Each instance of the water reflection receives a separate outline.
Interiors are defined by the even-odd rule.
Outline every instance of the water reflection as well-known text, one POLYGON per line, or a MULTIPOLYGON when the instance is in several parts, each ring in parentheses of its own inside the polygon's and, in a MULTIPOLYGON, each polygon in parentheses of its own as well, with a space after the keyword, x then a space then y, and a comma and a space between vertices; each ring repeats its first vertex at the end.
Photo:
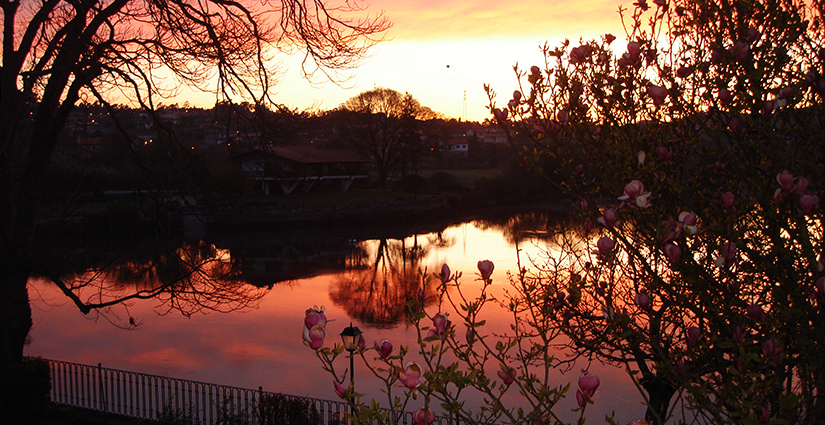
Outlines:
POLYGON ((488 219, 476 220, 473 224, 477 227, 484 230, 489 229, 500 231, 504 239, 509 243, 516 244, 526 239, 548 240, 551 236, 548 232, 548 229, 566 219, 566 216, 557 214, 553 215, 537 212, 529 212, 527 213, 509 215, 495 219, 488 219))
MULTIPOLYGON (((507 273, 516 269, 516 250, 533 255, 553 244, 546 232, 549 219, 534 215, 475 221, 428 230, 363 236, 345 231, 296 234, 270 233, 240 234, 181 245, 174 256, 158 257, 146 256, 113 263, 114 268, 93 267, 77 274, 83 279, 109 283, 111 290, 152 289, 159 281, 193 265, 204 266, 179 287, 182 292, 169 295, 181 299, 187 290, 207 280, 251 301, 241 313, 182 316, 175 313, 161 317, 156 314, 158 300, 136 300, 127 313, 139 319, 138 326, 124 330, 85 319, 46 281, 31 280, 33 300, 35 327, 25 354, 104 366, 249 388, 263 387, 268 390, 336 400, 330 378, 301 340, 304 310, 314 305, 326 305, 328 318, 336 322, 327 332, 336 334, 351 321, 366 333, 367 342, 388 337, 396 346, 415 344, 414 330, 404 325, 405 302, 416 297, 422 282, 418 270, 437 271, 445 261, 453 270, 465 273, 461 283, 473 287, 477 260, 489 259, 497 264, 493 277, 496 291, 507 290, 507 273)), ((620 369, 598 369, 606 394, 598 395, 593 415, 640 406, 634 389, 620 369)), ((488 322, 492 330, 506 332, 512 317, 491 310, 488 322)), ((363 378, 359 392, 380 398, 380 385, 363 378)), ((559 382, 575 382, 578 373, 558 377, 559 382)), ((363 365, 356 367, 356 373, 363 373, 363 365)))
POLYGON ((439 233, 428 237, 413 236, 410 241, 405 239, 397 240, 380 239, 360 242, 358 251, 348 259, 348 270, 338 276, 330 289, 330 298, 335 304, 343 307, 349 316, 379 328, 386 328, 394 326, 404 318, 406 301, 418 298, 420 289, 424 294, 435 292, 435 282, 426 282, 422 277, 422 260, 427 258, 432 248, 448 248, 455 243, 455 239, 446 239, 439 233))
POLYGON ((68 273, 58 277, 51 277, 74 301, 97 307, 91 312, 94 317, 103 317, 119 326, 135 326, 139 324, 129 310, 136 300, 151 299, 156 303, 155 313, 164 314, 175 311, 187 316, 206 310, 224 312, 244 310, 256 306, 267 292, 246 283, 242 276, 239 262, 232 258, 230 252, 205 242, 201 241, 196 243, 183 243, 176 249, 169 251, 159 250, 151 253, 141 252, 107 261, 95 261, 97 265, 80 272, 68 273), (125 310, 125 315, 119 312, 125 310))

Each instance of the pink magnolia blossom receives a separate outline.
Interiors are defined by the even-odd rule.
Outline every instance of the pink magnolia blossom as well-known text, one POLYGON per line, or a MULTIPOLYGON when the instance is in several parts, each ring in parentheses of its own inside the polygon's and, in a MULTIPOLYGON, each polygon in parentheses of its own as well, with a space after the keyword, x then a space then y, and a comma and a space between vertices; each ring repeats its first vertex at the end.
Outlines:
POLYGON ((820 278, 815 282, 814 287, 814 294, 816 299, 822 299, 825 295, 825 277, 821 278, 820 278))
POLYGON ((661 106, 664 102, 667 95, 667 91, 664 87, 658 86, 650 86, 647 90, 647 94, 652 100, 655 107, 661 106))
POLYGON ((482 260, 477 263, 477 267, 480 273, 481 278, 484 280, 489 280, 494 268, 494 263, 489 260, 482 260))
POLYGON ((603 37, 606 43, 609 44, 610 44, 617 39, 616 38, 613 34, 608 33, 603 36, 603 37))
POLYGON ((727 129, 733 133, 738 133, 741 129, 741 122, 739 118, 737 117, 732 117, 730 121, 727 129))
POLYGON ((693 236, 699 232, 698 217, 696 213, 692 211, 684 211, 679 214, 678 219, 681 224, 682 224, 682 228, 686 234, 693 236))
POLYGON ((586 374, 580 376, 578 380, 578 385, 584 395, 590 398, 594 395, 600 384, 598 376, 591 374, 586 374))
POLYGON ((514 381, 513 373, 512 369, 508 369, 505 371, 506 370, 501 370, 497 371, 497 374, 504 384, 510 386, 514 381))
POLYGON ((465 333, 465 336, 467 343, 471 345, 475 342, 476 334, 473 328, 469 327, 468 327, 465 333))
POLYGON ((567 122, 569 118, 569 113, 567 110, 563 109, 561 110, 560 110, 556 113, 556 117, 558 122, 563 123, 567 122))
POLYGON ((681 222, 685 225, 695 225, 697 221, 698 217, 696 213, 692 211, 684 211, 679 214, 678 219, 681 222))
POLYGON ((603 226, 609 228, 611 228, 619 222, 618 216, 618 212, 613 207, 609 207, 611 208, 606 209, 601 217, 597 218, 597 222, 603 226))
POLYGON ((662 226, 660 230, 660 242, 664 244, 671 242, 676 240, 682 236, 684 231, 684 224, 680 222, 673 220, 666 220, 662 222, 662 226))
POLYGON ((577 403, 579 407, 580 408, 584 408, 586 404, 587 400, 586 397, 581 390, 582 389, 577 389, 576 396, 577 403))
POLYGON ((749 51, 749 45, 741 41, 737 41, 731 49, 731 53, 737 61, 741 61, 746 58, 749 51))
POLYGON ((819 201, 818 196, 814 195, 807 194, 800 197, 798 201, 798 205, 801 213, 805 215, 809 215, 819 207, 819 201))
POLYGON ((782 191, 785 192, 791 192, 794 188, 795 178, 791 173, 785 170, 777 175, 776 179, 779 184, 782 191))
POLYGON ((635 59, 639 56, 641 48, 641 44, 637 42, 629 42, 627 45, 627 53, 630 55, 631 59, 635 59))
POLYGON ((399 380, 405 387, 413 389, 418 387, 421 382, 421 369, 419 365, 415 362, 411 362, 413 361, 407 363, 403 369, 398 368, 397 371, 399 380))
POLYGON ((644 194, 644 185, 638 180, 634 180, 625 185, 623 192, 623 195, 617 199, 624 201, 630 200, 631 201, 635 201, 636 197, 640 196, 644 194))
POLYGON ((615 247, 615 242, 610 237, 604 236, 597 241, 597 245, 598 253, 602 255, 609 255, 615 247))
POLYGON ((493 110, 493 112, 494 118, 499 121, 506 121, 508 116, 508 109, 503 109, 497 108, 493 110))
POLYGON ((684 375, 686 372, 686 367, 683 361, 679 359, 678 359, 674 362, 674 366, 676 370, 679 375, 684 375))
POLYGON ((513 92, 513 98, 508 102, 508 106, 509 108, 514 109, 520 104, 522 96, 522 93, 517 90, 513 92))
POLYGON ((679 78, 683 78, 683 79, 689 76, 694 72, 695 68, 688 66, 681 66, 677 71, 677 75, 679 78))
POLYGON ((357 350, 361 352, 363 352, 366 348, 366 340, 363 334, 359 335, 359 340, 357 346, 357 350))
POLYGON ((723 209, 728 210, 732 208, 734 203, 734 194, 731 192, 726 192, 720 195, 720 203, 723 209))
POLYGON ((666 244, 663 249, 666 256, 671 263, 678 263, 680 259, 681 255, 681 249, 679 246, 672 244, 666 244))
POLYGON ((793 192, 794 196, 802 196, 807 188, 809 184, 809 180, 804 177, 795 177, 794 179, 793 192))
POLYGON ((763 356, 766 360, 772 363, 778 363, 780 357, 783 351, 782 347, 775 344, 773 340, 768 340, 763 343, 761 347, 763 356))
POLYGON ((539 75, 540 73, 540 69, 539 67, 534 65, 535 66, 531 66, 530 70, 532 75, 539 75))
POLYGON ((651 298, 649 294, 647 294, 646 290, 642 289, 636 294, 634 298, 634 302, 643 310, 649 310, 651 305, 651 298))
POLYGON ((761 37, 761 33, 755 28, 750 28, 748 29, 747 36, 747 41, 752 44, 756 41, 761 37))
POLYGON ((327 319, 325 315, 325 307, 321 306, 319 309, 317 306, 313 306, 313 307, 305 311, 305 321, 304 326, 307 328, 311 328, 319 323, 322 327, 326 325, 327 319))
POLYGON ((687 332, 688 336, 688 348, 695 348, 701 338, 701 332, 700 328, 694 326, 688 328, 687 332))
POLYGON ((320 324, 316 324, 311 328, 303 327, 303 337, 304 343, 314 350, 317 350, 323 346, 324 340, 326 334, 325 327, 320 324))
POLYGON ((739 326, 736 326, 733 333, 733 338, 734 342, 740 343, 745 340, 744 339, 745 335, 744 334, 739 326))
POLYGON ((583 199, 583 200, 580 201, 579 205, 582 211, 587 211, 589 206, 589 205, 588 201, 583 199))
POLYGON ((717 267, 728 267, 734 264, 736 257, 737 248, 735 243, 731 242, 725 242, 720 249, 719 256, 717 257, 716 264, 717 267))
POLYGON ((589 49, 585 46, 578 46, 571 49, 569 62, 572 64, 576 64, 585 62, 587 58, 589 49))
POLYGON ((770 416, 771 416, 769 411, 766 407, 762 406, 760 406, 760 415, 759 413, 760 422, 764 425, 768 425, 770 422, 770 416))
POLYGON ((767 316, 762 307, 757 304, 750 304, 746 309, 746 313, 749 318, 757 322, 761 323, 767 321, 767 316))
POLYGON ((448 328, 450 323, 448 318, 446 314, 441 313, 437 313, 433 318, 433 324, 435 329, 439 336, 442 336, 446 334, 448 328))
POLYGON ((383 359, 387 359, 390 356, 393 349, 392 343, 387 339, 383 339, 380 341, 374 341, 374 347, 379 356, 383 359))
POLYGON ((333 381, 334 386, 334 390, 337 395, 342 399, 346 398, 346 394, 347 388, 345 387, 340 383, 336 380, 333 381))
POLYGON ((764 101, 762 105, 761 112, 763 116, 767 117, 773 114, 776 104, 774 100, 766 100, 768 101, 764 101))
POLYGON ((727 89, 720 89, 717 96, 721 105, 726 106, 730 104, 733 98, 733 96, 731 92, 727 89))
POLYGON ((665 162, 671 159, 673 154, 672 153, 669 149, 663 146, 661 146, 657 148, 657 157, 660 162, 665 162))
POLYGON ((635 205, 638 209, 643 210, 649 207, 650 207, 651 203, 650 197, 651 197, 650 193, 648 192, 643 193, 645 194, 640 195, 635 198, 635 205))
POLYGON ((416 411, 413 416, 413 425, 428 425, 434 422, 436 418, 435 413, 424 408, 423 408, 416 411))
POLYGON ((451 273, 451 271, 449 267, 446 263, 444 263, 441 268, 439 277, 440 277, 441 282, 446 283, 452 280, 454 276, 451 273))
POLYGON ((646 154, 644 151, 640 150, 637 154, 637 164, 639 168, 642 168, 646 159, 646 154))

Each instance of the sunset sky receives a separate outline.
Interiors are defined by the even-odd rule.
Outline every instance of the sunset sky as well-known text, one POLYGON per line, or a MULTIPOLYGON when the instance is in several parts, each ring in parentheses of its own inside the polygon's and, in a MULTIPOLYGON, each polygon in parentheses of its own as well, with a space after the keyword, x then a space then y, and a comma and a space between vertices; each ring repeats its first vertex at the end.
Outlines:
MULTIPOLYGON (((378 45, 343 88, 328 82, 316 87, 301 79, 298 67, 298 58, 285 58, 288 69, 281 83, 276 88, 276 101, 292 107, 304 108, 332 109, 350 97, 375 87, 386 87, 402 92, 409 92, 423 104, 450 117, 462 118, 464 91, 467 99, 467 119, 480 121, 489 116, 483 85, 487 82, 499 95, 499 103, 505 103, 516 86, 513 65, 519 63, 523 69, 542 62, 539 46, 547 42, 554 46, 565 38, 576 41, 581 37, 588 39, 610 32, 622 40, 623 32, 617 11, 619 6, 632 7, 632 0, 517 0, 513 1, 493 0, 373 0, 369 9, 372 14, 381 11, 394 23, 387 35, 388 40, 378 45)), ((192 103, 208 103, 206 99, 192 103)))

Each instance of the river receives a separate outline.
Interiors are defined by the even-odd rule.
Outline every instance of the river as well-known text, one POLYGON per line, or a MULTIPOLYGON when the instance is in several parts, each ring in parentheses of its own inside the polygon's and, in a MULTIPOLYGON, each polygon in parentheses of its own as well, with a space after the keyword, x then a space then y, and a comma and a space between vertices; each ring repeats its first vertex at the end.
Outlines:
MULTIPOLYGON (((48 280, 32 278, 29 284, 34 324, 25 354, 113 368, 246 388, 262 387, 269 391, 336 400, 331 376, 322 369, 312 350, 302 343, 303 311, 314 306, 324 306, 328 320, 326 346, 340 342, 339 332, 351 323, 362 330, 370 347, 374 340, 388 338, 396 347, 415 342, 415 328, 406 323, 403 304, 417 293, 421 281, 417 270, 438 271, 444 263, 463 274, 461 281, 466 288, 478 287, 476 262, 486 259, 494 261, 493 286, 499 295, 509 287, 508 274, 517 270, 517 261, 552 251, 553 244, 542 235, 548 217, 533 214, 514 216, 496 221, 474 220, 433 230, 419 230, 406 235, 380 236, 327 230, 312 233, 272 234, 265 232, 223 235, 207 242, 198 242, 196 252, 211 252, 212 265, 233 264, 238 270, 222 275, 252 301, 226 308, 227 313, 204 311, 186 316, 155 299, 136 301, 102 314, 83 315, 48 280)), ((571 371, 556 373, 559 384, 571 383, 571 392, 558 411, 567 413, 576 406, 574 394, 578 376, 585 367, 600 377, 601 385, 587 416, 597 423, 614 411, 620 424, 645 415, 641 397, 623 369, 599 364, 578 363, 571 371)), ((109 287, 130 288, 134 285, 152 287, 152 279, 162 274, 156 266, 132 265, 129 273, 108 273, 109 287)), ((381 398, 378 380, 369 376, 364 364, 355 364, 357 391, 381 398)), ((491 330, 506 331, 511 316, 502 310, 488 312, 491 330)), ((574 421, 578 414, 561 413, 566 420, 574 421)), ((349 365, 339 358, 341 372, 349 365)), ((190 256, 193 250, 182 249, 178 251, 190 256)), ((518 404, 517 396, 507 400, 518 404)))

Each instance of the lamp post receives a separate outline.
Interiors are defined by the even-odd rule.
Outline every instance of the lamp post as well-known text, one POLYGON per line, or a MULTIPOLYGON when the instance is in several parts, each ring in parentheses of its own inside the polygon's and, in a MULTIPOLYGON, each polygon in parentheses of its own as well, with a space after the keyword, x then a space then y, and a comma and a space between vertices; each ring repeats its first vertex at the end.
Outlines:
MULTIPOLYGON (((351 324, 343 330, 340 335, 341 336, 344 348, 349 352, 350 362, 350 389, 354 389, 354 352, 357 348, 360 341, 360 337, 362 333, 359 329, 351 324)), ((350 398, 351 403, 354 403, 354 399, 350 398)))

